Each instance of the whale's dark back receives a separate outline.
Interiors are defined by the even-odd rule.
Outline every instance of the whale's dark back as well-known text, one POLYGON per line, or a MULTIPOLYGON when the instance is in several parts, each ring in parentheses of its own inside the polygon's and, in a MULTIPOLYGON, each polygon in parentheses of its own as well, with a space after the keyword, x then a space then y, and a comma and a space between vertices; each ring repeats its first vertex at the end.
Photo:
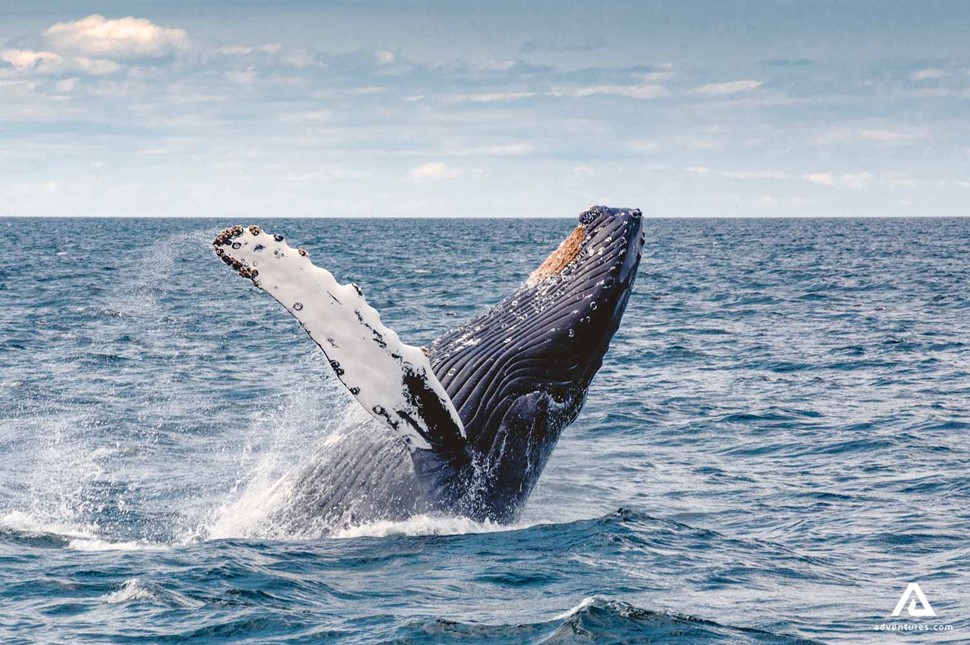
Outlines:
POLYGON ((521 288, 475 319, 439 337, 428 349, 432 367, 460 414, 468 441, 470 460, 459 491, 452 486, 447 495, 461 494, 459 513, 506 522, 514 517, 534 486, 563 428, 576 418, 585 400, 587 388, 600 365, 621 319, 632 288, 642 249, 642 220, 639 210, 593 207, 580 216, 580 226, 521 288))

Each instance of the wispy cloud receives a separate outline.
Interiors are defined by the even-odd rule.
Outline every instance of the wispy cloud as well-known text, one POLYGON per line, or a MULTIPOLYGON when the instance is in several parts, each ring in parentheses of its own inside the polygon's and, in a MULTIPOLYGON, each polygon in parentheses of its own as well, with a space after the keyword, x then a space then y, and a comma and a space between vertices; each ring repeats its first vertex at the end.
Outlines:
POLYGON ((847 173, 843 175, 841 179, 843 184, 848 187, 854 189, 860 189, 864 187, 873 179, 873 175, 866 171, 855 173, 847 173))
POLYGON ((762 81, 748 80, 736 80, 726 82, 707 84, 691 89, 692 93, 710 96, 720 96, 729 95, 756 89, 762 85, 762 81))
POLYGON ((890 143, 896 143, 916 140, 926 138, 925 134, 921 132, 908 132, 885 129, 865 129, 860 132, 860 137, 865 140, 877 142, 890 143))
POLYGON ((837 181, 835 177, 832 173, 822 172, 816 172, 814 173, 810 173, 803 175, 803 179, 810 183, 827 186, 834 186, 837 181))
POLYGON ((54 52, 14 49, 0 50, 0 61, 7 63, 19 72, 37 75, 56 75, 72 73, 92 75, 96 76, 115 73, 120 69, 120 65, 113 61, 105 59, 94 59, 83 56, 74 56, 66 57, 54 52))
POLYGON ((645 84, 643 85, 601 85, 585 87, 581 88, 575 92, 575 96, 580 97, 587 97, 597 95, 611 95, 637 99, 653 99, 666 97, 670 95, 669 90, 664 86, 653 84, 645 84))
POLYGON ((388 51, 376 51, 375 54, 375 58, 378 63, 384 65, 393 63, 397 60, 397 56, 394 52, 388 51))
POLYGON ((266 54, 278 54, 283 51, 283 47, 281 43, 270 43, 266 44, 253 46, 237 45, 232 45, 220 47, 216 49, 217 53, 229 56, 240 56, 249 55, 257 53, 266 54))
MULTIPOLYGON (((489 92, 470 94, 462 94, 447 96, 444 101, 451 103, 471 102, 476 103, 492 103, 510 101, 516 101, 537 96, 540 93, 529 91, 514 91, 512 92, 489 92)), ((419 97, 408 97, 407 100, 419 97)), ((419 98, 423 99, 424 95, 419 98)))
POLYGON ((455 179, 464 175, 466 170, 451 167, 441 162, 428 162, 412 168, 409 174, 410 178, 417 181, 434 180, 434 181, 455 179))
POLYGON ((532 153, 535 148, 532 143, 518 142, 520 143, 496 144, 469 148, 461 150, 458 154, 462 156, 486 156, 501 157, 526 155, 532 153))
POLYGON ((916 72, 911 77, 914 81, 937 80, 944 78, 946 74, 944 70, 937 68, 926 68, 928 69, 923 69, 916 72))
POLYGON ((786 179, 790 176, 786 172, 779 170, 766 170, 762 171, 721 171, 721 175, 728 178, 744 180, 777 180, 786 179))

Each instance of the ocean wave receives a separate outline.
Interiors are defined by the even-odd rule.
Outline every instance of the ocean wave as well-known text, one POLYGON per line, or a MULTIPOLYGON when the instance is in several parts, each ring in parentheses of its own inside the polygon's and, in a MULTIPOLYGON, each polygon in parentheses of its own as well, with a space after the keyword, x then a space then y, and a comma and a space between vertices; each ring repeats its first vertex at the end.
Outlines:
POLYGON ((597 596, 589 596, 567 611, 545 622, 502 624, 490 624, 461 622, 440 618, 414 618, 397 630, 393 638, 406 641, 415 640, 428 640, 446 642, 457 640, 469 640, 477 642, 514 642, 559 643, 586 642, 608 643, 653 642, 706 642, 741 644, 769 643, 780 644, 813 643, 807 640, 748 627, 729 625, 671 612, 648 610, 623 601, 597 596))
POLYGON ((104 596, 103 600, 110 604, 118 604, 136 602, 149 602, 184 608, 198 608, 204 606, 204 602, 189 597, 183 594, 172 591, 160 586, 147 582, 141 578, 137 577, 127 580, 115 591, 104 596))
POLYGON ((5 533, 16 539, 39 540, 54 546, 60 546, 79 551, 122 551, 161 550, 169 548, 171 545, 140 540, 114 540, 106 539, 98 533, 98 527, 92 525, 70 524, 22 511, 11 511, 0 517, 0 535, 5 533))

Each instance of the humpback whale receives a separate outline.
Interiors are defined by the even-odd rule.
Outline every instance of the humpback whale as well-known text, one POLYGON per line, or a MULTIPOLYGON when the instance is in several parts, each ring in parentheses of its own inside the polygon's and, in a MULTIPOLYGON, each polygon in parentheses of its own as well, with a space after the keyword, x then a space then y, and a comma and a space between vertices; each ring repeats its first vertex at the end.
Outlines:
POLYGON ((361 406, 343 428, 354 440, 332 442, 289 477, 289 522, 297 515, 321 518, 327 525, 402 518, 421 513, 456 515, 482 521, 509 523, 518 517, 564 428, 576 419, 624 312, 635 279, 644 240, 640 210, 594 206, 581 213, 577 226, 520 287, 481 315, 449 331, 425 347, 409 346, 384 324, 356 285, 339 284, 329 271, 313 265, 306 250, 289 247, 282 235, 265 232, 257 226, 227 228, 214 239, 214 249, 221 259, 279 302, 299 323, 327 357, 335 375, 361 406))

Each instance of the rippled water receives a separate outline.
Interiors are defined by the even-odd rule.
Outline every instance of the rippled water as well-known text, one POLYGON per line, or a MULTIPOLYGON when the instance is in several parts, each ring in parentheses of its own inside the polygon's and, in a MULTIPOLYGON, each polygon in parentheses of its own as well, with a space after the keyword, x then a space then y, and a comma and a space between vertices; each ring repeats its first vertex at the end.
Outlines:
MULTIPOLYGON (((970 220, 650 220, 637 289, 580 419, 566 431, 519 525, 508 527, 431 517, 346 528, 333 537, 260 535, 255 519, 272 499, 266 489, 338 428, 350 403, 320 353, 281 308, 221 265, 208 243, 229 220, 0 220, 0 641, 293 640, 555 642, 586 638, 674 642, 883 642, 902 636, 874 631, 879 624, 922 621, 889 617, 908 582, 919 582, 938 616, 921 622, 949 624, 953 631, 909 635, 909 639, 966 642, 970 625, 970 220)), ((413 344, 424 343, 508 293, 571 229, 571 220, 418 221, 264 220, 345 281, 359 282, 387 324, 413 344)))

